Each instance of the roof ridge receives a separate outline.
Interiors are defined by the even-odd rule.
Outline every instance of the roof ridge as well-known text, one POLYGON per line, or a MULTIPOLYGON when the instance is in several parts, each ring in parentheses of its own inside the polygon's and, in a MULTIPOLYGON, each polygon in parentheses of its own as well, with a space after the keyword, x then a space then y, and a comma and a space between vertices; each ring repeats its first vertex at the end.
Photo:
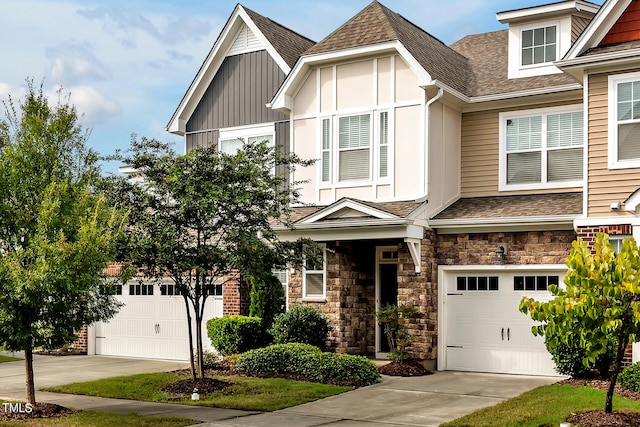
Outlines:
POLYGON ((278 22, 267 16, 261 14, 241 4, 239 5, 250 14, 253 14, 267 20, 271 23, 281 28, 282 29, 287 31, 309 41, 309 42, 316 43, 315 41, 304 35, 278 22))

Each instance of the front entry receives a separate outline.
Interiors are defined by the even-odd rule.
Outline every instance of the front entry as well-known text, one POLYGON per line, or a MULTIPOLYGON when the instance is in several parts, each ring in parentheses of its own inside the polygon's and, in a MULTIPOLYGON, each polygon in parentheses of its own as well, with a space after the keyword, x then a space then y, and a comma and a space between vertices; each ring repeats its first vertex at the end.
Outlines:
MULTIPOLYGON (((376 247, 376 311, 388 305, 397 305, 398 290, 397 271, 398 253, 397 246, 392 246, 388 247, 376 247)), ((390 349, 382 326, 376 322, 376 358, 386 358, 390 349)))

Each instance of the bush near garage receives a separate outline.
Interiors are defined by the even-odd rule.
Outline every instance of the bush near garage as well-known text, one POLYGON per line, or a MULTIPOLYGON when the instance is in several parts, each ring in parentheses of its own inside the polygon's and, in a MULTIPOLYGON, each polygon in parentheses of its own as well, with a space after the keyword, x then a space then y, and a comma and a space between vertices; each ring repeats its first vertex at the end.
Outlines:
MULTIPOLYGON (((615 347, 613 341, 610 340, 607 346, 607 352, 599 356, 594 363, 587 366, 584 365, 583 360, 586 355, 585 349, 578 344, 574 345, 569 345, 560 341, 554 346, 547 345, 547 349, 552 354, 552 359, 556 366, 556 370, 559 374, 568 376, 578 379, 587 377, 591 375, 593 368, 597 370, 602 378, 608 375, 613 360, 615 347)), ((551 334, 545 337, 545 344, 551 338, 551 334)))
POLYGON ((623 369, 618 378, 618 383, 623 387, 637 392, 640 391, 640 362, 628 366, 623 369))
POLYGON ((241 353, 253 349, 261 347, 267 344, 267 340, 265 332, 263 329, 261 319, 257 317, 239 316, 227 316, 225 317, 210 319, 207 323, 207 332, 213 347, 221 354, 225 356, 241 353))
POLYGON ((324 350, 327 346, 328 335, 332 328, 326 316, 318 309, 309 305, 298 305, 293 307, 287 312, 277 316, 269 332, 273 338, 273 344, 299 343, 303 343, 312 345, 324 350))
POLYGON ((289 343, 285 344, 276 344, 263 348, 251 350, 242 354, 239 358, 235 366, 237 370, 250 375, 270 374, 289 375, 298 375, 310 380, 326 383, 360 386, 370 385, 379 381, 380 375, 375 364, 361 356, 323 352, 317 347, 311 345, 299 343, 289 343))

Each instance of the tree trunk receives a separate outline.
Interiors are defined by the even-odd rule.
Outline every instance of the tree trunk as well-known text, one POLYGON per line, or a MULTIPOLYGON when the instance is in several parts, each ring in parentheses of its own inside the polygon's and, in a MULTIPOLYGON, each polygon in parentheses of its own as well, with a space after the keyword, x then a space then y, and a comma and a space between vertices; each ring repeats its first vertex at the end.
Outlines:
POLYGON ((204 371, 203 354, 202 331, 202 316, 199 311, 196 311, 196 342, 197 348, 196 352, 197 358, 197 365, 196 367, 197 371, 197 375, 199 379, 204 379, 204 371))
POLYGON ((618 375, 621 369, 622 361, 628 342, 620 337, 618 337, 618 341, 616 354, 615 359, 614 366, 606 396, 605 411, 607 413, 612 413, 612 403, 614 392, 615 387, 617 380, 618 375))
POLYGON ((190 365, 191 375, 194 382, 196 381, 196 373, 194 361, 193 346, 193 338, 191 320, 190 307, 188 298, 185 294, 183 297, 185 302, 186 314, 188 326, 189 349, 190 365))
POLYGON ((35 396, 34 377, 33 362, 33 347, 30 341, 25 350, 25 359, 26 381, 26 398, 28 403, 35 405, 36 401, 35 396))

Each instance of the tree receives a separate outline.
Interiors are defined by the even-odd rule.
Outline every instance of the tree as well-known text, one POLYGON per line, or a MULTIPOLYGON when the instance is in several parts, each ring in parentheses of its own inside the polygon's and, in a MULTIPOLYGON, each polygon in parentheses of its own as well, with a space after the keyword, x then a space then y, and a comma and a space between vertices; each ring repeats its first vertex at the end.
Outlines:
POLYGON ((250 294, 251 303, 249 310, 249 315, 253 317, 259 317, 264 331, 268 331, 277 315, 284 312, 285 299, 285 295, 283 287, 279 279, 272 272, 264 272, 262 273, 254 273, 250 278, 251 289, 250 294))
POLYGON ((397 362, 405 360, 409 357, 408 346, 413 342, 414 337, 409 331, 407 324, 408 319, 415 316, 418 312, 418 308, 414 306, 404 305, 387 305, 376 312, 376 317, 378 321, 383 327, 390 350, 389 357, 392 361, 397 362))
POLYGON ((203 378, 203 361, 202 326, 205 303, 215 286, 224 278, 237 278, 237 272, 247 277, 270 270, 274 267, 282 267, 288 262, 300 264, 300 242, 281 242, 273 228, 276 223, 288 224, 291 203, 296 202, 299 196, 295 182, 289 182, 290 174, 297 166, 311 164, 292 155, 284 155, 265 143, 247 144, 234 155, 224 154, 213 148, 197 148, 184 155, 176 155, 169 145, 152 139, 143 138, 138 141, 134 136, 131 148, 125 153, 118 153, 117 158, 137 171, 132 177, 141 179, 123 187, 123 198, 131 202, 131 214, 123 260, 129 262, 147 277, 170 277, 184 300, 188 327, 192 379, 203 378), (192 317, 195 322, 195 332, 192 327, 192 317))
POLYGON ((113 244, 124 219, 122 211, 108 207, 94 185, 100 180, 97 155, 85 146, 89 134, 81 128, 75 108, 59 97, 56 105, 51 107, 41 88, 34 88, 32 80, 27 80, 28 88, 24 101, 16 105, 11 97, 5 104, 5 119, 0 122, 0 246, 0 346, 13 351, 24 350, 28 402, 35 403, 33 348, 55 349, 78 339, 74 333, 92 322, 112 317, 119 307, 104 284, 102 273, 113 253, 113 244))
POLYGON ((594 243, 594 255, 583 240, 575 241, 567 262, 569 269, 565 278, 565 290, 555 285, 548 287, 555 299, 548 302, 538 302, 526 297, 521 301, 520 310, 542 324, 532 327, 533 335, 545 335, 547 346, 552 349, 563 344, 571 347, 579 344, 585 351, 584 366, 593 366, 598 357, 607 353, 607 347, 611 339, 615 340, 616 347, 612 373, 606 397, 605 412, 612 413, 612 401, 614 389, 627 345, 635 341, 640 329, 640 254, 634 238, 624 238, 620 252, 614 252, 606 234, 598 233, 594 243))

